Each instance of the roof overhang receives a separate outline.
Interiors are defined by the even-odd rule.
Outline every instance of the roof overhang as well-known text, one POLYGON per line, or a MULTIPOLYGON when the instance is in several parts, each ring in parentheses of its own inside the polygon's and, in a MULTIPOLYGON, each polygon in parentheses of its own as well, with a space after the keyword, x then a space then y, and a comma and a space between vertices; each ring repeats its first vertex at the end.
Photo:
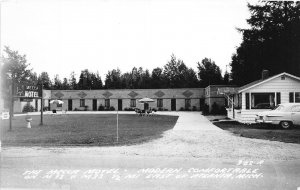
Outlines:
POLYGON ((239 90, 238 93, 240 93, 255 87, 262 84, 272 80, 278 77, 285 76, 287 76, 297 80, 300 81, 300 77, 295 76, 285 72, 278 74, 271 77, 258 83, 252 85, 246 88, 239 90))

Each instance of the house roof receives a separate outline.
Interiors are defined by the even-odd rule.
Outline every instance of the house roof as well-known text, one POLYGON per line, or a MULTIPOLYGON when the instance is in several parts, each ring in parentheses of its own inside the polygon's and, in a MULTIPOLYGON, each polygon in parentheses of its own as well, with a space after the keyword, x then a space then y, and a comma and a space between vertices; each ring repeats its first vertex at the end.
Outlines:
POLYGON ((241 87, 238 89, 238 93, 245 91, 259 85, 274 79, 275 78, 280 77, 285 75, 300 81, 300 78, 298 77, 285 72, 278 74, 268 78, 264 80, 260 79, 261 80, 254 81, 241 87))

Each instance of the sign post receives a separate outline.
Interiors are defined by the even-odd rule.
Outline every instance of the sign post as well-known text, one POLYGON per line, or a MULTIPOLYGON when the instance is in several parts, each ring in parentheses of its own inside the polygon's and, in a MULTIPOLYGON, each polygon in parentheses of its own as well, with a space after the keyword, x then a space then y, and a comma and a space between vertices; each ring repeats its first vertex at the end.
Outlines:
POLYGON ((9 131, 12 131, 12 118, 13 114, 14 100, 14 80, 12 79, 11 94, 11 100, 9 114, 9 131))
POLYGON ((118 129, 118 109, 117 112, 117 144, 119 140, 119 135, 118 132, 119 134, 118 129))
POLYGON ((44 107, 43 92, 43 82, 41 85, 41 119, 40 124, 42 127, 43 123, 43 113, 44 109, 43 111, 44 107))

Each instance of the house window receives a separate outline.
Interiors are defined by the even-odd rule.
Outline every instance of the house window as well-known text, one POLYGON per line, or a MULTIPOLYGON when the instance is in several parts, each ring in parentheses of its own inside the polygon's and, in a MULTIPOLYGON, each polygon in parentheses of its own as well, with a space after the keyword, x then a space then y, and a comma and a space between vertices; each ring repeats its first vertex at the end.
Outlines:
POLYGON ((295 92, 295 101, 296 103, 300 103, 300 92, 295 92))
POLYGON ((131 99, 130 102, 130 107, 136 107, 136 99, 131 99))
POLYGON ((294 94, 295 93, 291 92, 289 94, 289 101, 290 103, 294 102, 294 94))
POLYGON ((246 109, 249 109, 250 108, 249 103, 249 93, 246 93, 246 99, 245 97, 246 103, 246 109))
POLYGON ((277 92, 276 95, 276 105, 281 104, 281 93, 277 92))
POLYGON ((237 99, 237 103, 234 104, 234 108, 237 109, 241 109, 242 107, 242 94, 238 94, 235 98, 237 99))
POLYGON ((163 99, 157 99, 157 107, 163 107, 163 99))
POLYGON ((295 103, 300 103, 300 92, 290 92, 289 95, 289 102, 292 103, 297 102, 295 103))
POLYGON ((191 107, 191 99, 185 99, 185 108, 188 109, 191 107))
POLYGON ((110 99, 105 99, 105 107, 108 108, 110 107, 110 99))
POLYGON ((80 107, 85 107, 85 99, 80 99, 80 107))
POLYGON ((251 96, 251 109, 271 109, 275 107, 275 93, 252 93, 251 96))

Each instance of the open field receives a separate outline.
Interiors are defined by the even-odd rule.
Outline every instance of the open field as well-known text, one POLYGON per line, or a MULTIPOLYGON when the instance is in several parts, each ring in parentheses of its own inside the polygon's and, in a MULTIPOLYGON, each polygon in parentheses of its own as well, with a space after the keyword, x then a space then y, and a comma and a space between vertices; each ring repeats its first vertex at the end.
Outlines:
POLYGON ((277 141, 289 143, 295 143, 300 144, 300 127, 296 126, 291 129, 287 130, 282 129, 277 126, 273 125, 268 125, 254 124, 248 125, 239 123, 235 121, 222 121, 220 122, 214 122, 214 126, 215 125, 224 130, 226 130, 236 135, 243 137, 257 139, 261 139, 273 141, 277 141))
POLYGON ((135 115, 119 114, 119 143, 117 143, 117 123, 115 114, 101 114, 97 115, 77 114, 70 115, 57 115, 53 116, 45 114, 43 126, 39 126, 40 120, 40 116, 32 116, 32 129, 27 129, 26 127, 25 116, 14 117, 13 122, 13 130, 8 132, 9 120, 1 120, 1 138, 4 146, 46 146, 69 145, 103 146, 136 144, 159 138, 163 132, 173 128, 179 116, 169 116, 157 115, 150 117, 142 117, 135 115))

